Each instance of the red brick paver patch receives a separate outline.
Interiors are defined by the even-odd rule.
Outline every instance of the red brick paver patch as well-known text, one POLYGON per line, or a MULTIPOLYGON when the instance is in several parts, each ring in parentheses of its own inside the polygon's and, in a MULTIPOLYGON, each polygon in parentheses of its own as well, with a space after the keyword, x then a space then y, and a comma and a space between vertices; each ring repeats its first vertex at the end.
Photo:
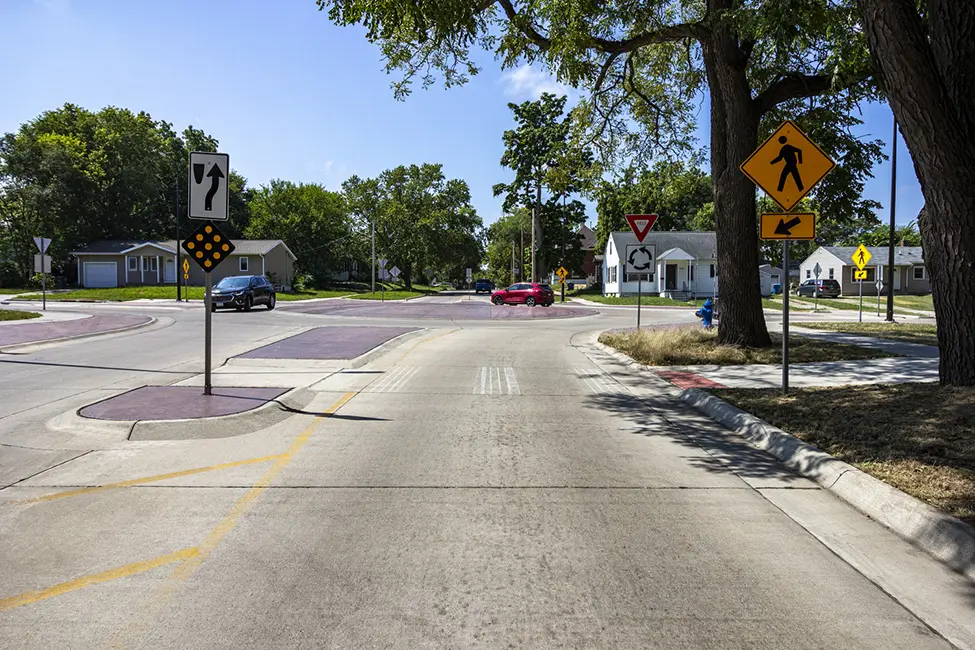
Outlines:
POLYGON ((121 421, 142 420, 165 420, 188 419, 229 415, 255 409, 287 392, 288 388, 242 388, 238 387, 212 388, 212 396, 204 396, 202 387, 182 386, 144 386, 88 406, 80 410, 79 414, 84 417, 96 419, 121 421))
POLYGON ((683 371, 659 371, 656 374, 669 382, 683 389, 692 388, 726 388, 728 387, 691 372, 683 371))

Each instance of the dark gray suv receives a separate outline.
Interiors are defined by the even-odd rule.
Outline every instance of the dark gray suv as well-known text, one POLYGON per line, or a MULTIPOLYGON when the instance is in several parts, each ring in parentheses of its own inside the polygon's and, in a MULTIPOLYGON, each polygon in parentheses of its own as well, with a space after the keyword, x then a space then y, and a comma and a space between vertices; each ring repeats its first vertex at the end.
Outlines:
POLYGON ((841 296, 841 286, 837 280, 833 279, 807 279, 797 288, 796 295, 800 296, 835 298, 841 296))
POLYGON ((220 307, 233 307, 239 310, 250 311, 254 305, 264 305, 269 310, 275 309, 276 301, 276 294, 272 284, 263 276, 231 276, 221 279, 212 291, 212 311, 216 311, 220 307))

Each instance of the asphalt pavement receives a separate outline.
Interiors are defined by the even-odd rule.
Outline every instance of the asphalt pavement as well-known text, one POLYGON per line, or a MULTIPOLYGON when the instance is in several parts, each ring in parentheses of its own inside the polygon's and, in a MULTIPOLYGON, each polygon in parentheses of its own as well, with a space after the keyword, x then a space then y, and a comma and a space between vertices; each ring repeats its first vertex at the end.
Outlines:
MULTIPOLYGON (((584 309, 585 315, 544 320, 454 319, 449 311, 421 316, 397 308, 380 317, 310 309, 218 313, 214 319, 214 365, 234 374, 236 385, 306 388, 313 396, 305 408, 263 429, 221 438, 140 441, 48 427, 50 420, 102 398, 145 385, 193 385, 202 370, 202 310, 151 310, 157 322, 139 330, 38 347, 0 360, 0 548, 0 647, 23 648, 777 648, 947 648, 972 641, 961 617, 975 611, 973 586, 824 491, 738 441, 676 400, 668 383, 624 368, 592 345, 597 331, 632 325, 633 313, 584 309), (252 359, 241 355, 318 327, 417 328, 354 360, 337 358, 312 371, 298 359, 252 359), (865 567, 843 548, 873 548, 865 567)), ((692 310, 645 310, 644 323, 697 323, 692 310)))

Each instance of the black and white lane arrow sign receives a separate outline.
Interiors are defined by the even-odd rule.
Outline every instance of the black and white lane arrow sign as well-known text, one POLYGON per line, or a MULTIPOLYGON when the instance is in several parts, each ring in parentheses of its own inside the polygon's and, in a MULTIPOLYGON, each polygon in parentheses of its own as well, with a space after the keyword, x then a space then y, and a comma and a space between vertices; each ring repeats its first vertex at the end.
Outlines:
POLYGON ((220 185, 220 179, 225 177, 220 168, 219 163, 214 163, 206 176, 212 179, 211 187, 205 196, 205 205, 204 210, 208 212, 212 212, 213 199, 217 192, 220 185))
POLYGON ((188 185, 188 214, 190 218, 217 221, 226 221, 228 217, 230 167, 228 154, 204 152, 191 152, 190 159, 188 185))

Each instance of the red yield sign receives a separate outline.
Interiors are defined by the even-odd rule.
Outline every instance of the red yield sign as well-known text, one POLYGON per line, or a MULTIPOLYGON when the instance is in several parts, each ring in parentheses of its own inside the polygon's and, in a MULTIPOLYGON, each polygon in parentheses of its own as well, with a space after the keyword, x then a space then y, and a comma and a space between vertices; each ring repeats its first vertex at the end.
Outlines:
POLYGON ((636 236, 638 240, 641 244, 655 223, 658 217, 655 213, 648 215, 626 215, 626 218, 633 232, 636 236))

